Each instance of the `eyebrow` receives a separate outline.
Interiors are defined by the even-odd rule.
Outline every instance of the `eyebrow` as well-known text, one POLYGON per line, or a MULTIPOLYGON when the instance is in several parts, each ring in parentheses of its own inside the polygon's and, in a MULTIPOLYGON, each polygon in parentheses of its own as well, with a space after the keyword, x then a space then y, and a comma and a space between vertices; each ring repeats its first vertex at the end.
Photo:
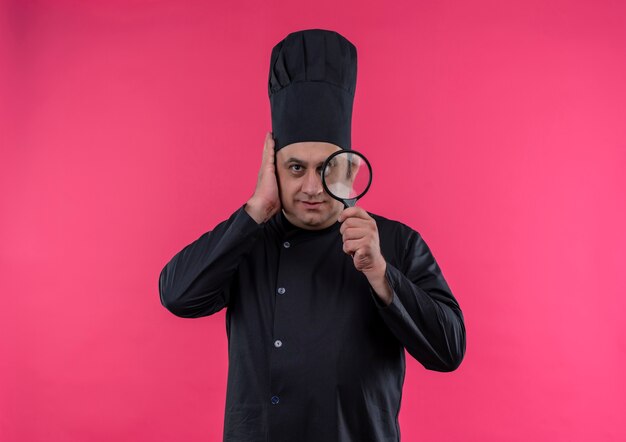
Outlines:
MULTIPOLYGON (((295 163, 306 167, 308 164, 307 162, 300 159, 294 157, 290 157, 283 163, 285 166, 291 163, 295 163)), ((322 161, 318 163, 316 167, 320 167, 323 165, 324 161, 322 161)))

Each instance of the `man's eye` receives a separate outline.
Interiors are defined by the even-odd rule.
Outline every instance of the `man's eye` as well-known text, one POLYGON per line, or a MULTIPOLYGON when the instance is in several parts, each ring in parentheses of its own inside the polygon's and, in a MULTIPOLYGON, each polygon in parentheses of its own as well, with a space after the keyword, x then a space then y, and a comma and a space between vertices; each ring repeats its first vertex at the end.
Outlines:
POLYGON ((333 173, 336 166, 336 162, 335 159, 332 159, 326 166, 323 171, 324 172, 324 176, 328 176, 332 173, 333 173))
POLYGON ((290 168, 292 171, 298 173, 302 171, 303 169, 304 168, 300 165, 294 164, 295 165, 291 165, 290 168))

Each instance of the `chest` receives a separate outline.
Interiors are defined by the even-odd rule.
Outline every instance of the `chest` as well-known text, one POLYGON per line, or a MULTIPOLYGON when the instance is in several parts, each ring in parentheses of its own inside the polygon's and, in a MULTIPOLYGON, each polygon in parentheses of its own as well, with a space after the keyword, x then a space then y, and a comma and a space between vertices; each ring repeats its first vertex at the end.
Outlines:
POLYGON ((290 237, 267 238, 255 248, 238 270, 237 286, 234 290, 235 297, 230 307, 233 320, 245 321, 249 324, 258 322, 260 333, 285 334, 302 341, 315 341, 331 339, 339 333, 366 333, 371 322, 378 321, 369 284, 364 275, 355 269, 351 257, 343 252, 340 233, 336 231, 317 237, 294 238, 290 237))

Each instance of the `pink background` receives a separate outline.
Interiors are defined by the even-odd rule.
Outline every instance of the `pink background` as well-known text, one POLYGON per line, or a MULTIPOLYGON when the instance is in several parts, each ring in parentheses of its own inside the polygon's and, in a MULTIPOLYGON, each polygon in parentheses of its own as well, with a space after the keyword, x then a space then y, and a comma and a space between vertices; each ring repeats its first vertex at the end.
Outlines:
POLYGON ((431 247, 465 313, 468 343, 464 364, 454 373, 431 373, 409 359, 400 419, 404 441, 617 441, 626 439, 625 331, 626 187, 626 9, 619 1, 338 2, 250 1, 217 2, 187 1, 0 1, 0 410, 0 441, 221 441, 227 364, 224 313, 194 321, 177 318, 160 306, 157 285, 160 269, 175 253, 239 207, 253 192, 265 130, 270 130, 267 73, 271 47, 291 31, 314 27, 337 29, 359 48, 359 73, 353 125, 353 144, 369 156, 375 170, 373 188, 360 204, 368 210, 402 221, 420 231, 431 247))

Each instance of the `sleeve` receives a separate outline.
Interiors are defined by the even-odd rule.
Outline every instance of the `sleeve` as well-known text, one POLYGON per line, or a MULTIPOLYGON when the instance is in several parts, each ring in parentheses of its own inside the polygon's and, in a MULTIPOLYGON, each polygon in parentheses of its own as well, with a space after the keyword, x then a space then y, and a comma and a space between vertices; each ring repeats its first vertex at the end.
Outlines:
POLYGON ((400 264, 401 270, 387 261, 386 278, 393 291, 392 302, 387 306, 383 305, 377 295, 373 293, 383 319, 392 332, 402 344, 409 354, 429 370, 446 372, 455 370, 462 363, 466 346, 464 318, 458 303, 452 294, 435 259, 427 245, 418 233, 411 230, 400 264))
POLYGON ((255 222, 242 207, 227 220, 221 223, 213 230, 204 234, 175 255, 164 267, 159 276, 159 292, 162 305, 175 315, 186 318, 193 318, 210 315, 217 312, 228 305, 230 284, 242 260, 251 249, 263 227, 255 222))

